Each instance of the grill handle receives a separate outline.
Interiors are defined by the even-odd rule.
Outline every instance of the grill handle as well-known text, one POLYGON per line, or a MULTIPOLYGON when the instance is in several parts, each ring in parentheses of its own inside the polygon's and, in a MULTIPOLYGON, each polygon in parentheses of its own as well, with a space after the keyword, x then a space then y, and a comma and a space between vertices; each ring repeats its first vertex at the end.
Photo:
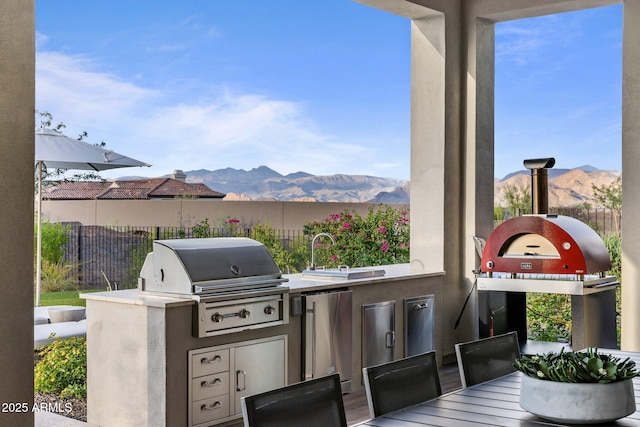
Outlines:
MULTIPOLYGON (((224 282, 218 282, 220 283, 209 285, 194 285, 193 288, 194 293, 201 294, 213 291, 219 292, 221 288, 221 284, 224 282)), ((289 280, 285 278, 277 279, 270 278, 268 279, 244 282, 244 284, 254 286, 259 286, 269 284, 279 284, 284 283, 289 280)), ((240 282, 236 281, 234 282, 229 282, 228 284, 236 286, 240 282)))

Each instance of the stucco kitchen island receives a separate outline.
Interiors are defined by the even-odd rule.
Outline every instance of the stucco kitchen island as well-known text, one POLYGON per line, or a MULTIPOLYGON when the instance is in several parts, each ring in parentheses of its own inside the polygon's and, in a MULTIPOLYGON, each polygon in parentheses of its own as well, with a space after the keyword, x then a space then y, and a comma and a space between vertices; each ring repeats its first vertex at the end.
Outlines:
MULTIPOLYGON (((87 313, 88 422, 103 426, 148 426, 223 425, 228 421, 242 417, 239 402, 241 393, 233 393, 238 387, 237 381, 259 377, 258 382, 276 384, 278 380, 286 384, 300 381, 302 377, 302 316, 293 308, 286 324, 200 338, 194 335, 193 317, 195 302, 185 299, 146 295, 135 289, 119 291, 85 294, 87 313), (219 406, 199 397, 194 385, 211 384, 218 382, 230 394, 219 406), (220 361, 222 368, 211 372, 222 372, 222 379, 209 380, 208 373, 199 373, 192 361, 220 361), (194 413, 203 406, 217 415, 210 421, 205 421, 194 413)), ((363 305, 396 301, 394 312, 396 320, 405 318, 403 300, 424 295, 434 295, 434 316, 433 345, 439 356, 442 352, 442 302, 444 273, 423 273, 411 272, 408 264, 380 266, 385 272, 384 276, 352 280, 310 278, 299 274, 285 275, 291 303, 304 294, 344 289, 352 291, 352 390, 362 389, 362 327, 363 305)), ((404 327, 402 321, 396 321, 394 358, 404 357, 404 327)))

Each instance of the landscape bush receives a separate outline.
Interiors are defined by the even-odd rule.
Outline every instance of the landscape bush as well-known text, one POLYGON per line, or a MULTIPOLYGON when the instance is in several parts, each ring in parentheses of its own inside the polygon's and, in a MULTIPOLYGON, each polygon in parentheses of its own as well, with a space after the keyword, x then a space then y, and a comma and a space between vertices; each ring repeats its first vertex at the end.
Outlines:
POLYGON ((64 398, 85 398, 87 394, 87 374, 86 341, 84 337, 73 337, 66 339, 57 339, 43 349, 39 354, 41 358, 34 369, 34 391, 42 393, 52 393, 64 398))
POLYGON ((74 264, 62 261, 53 263, 48 260, 43 259, 41 267, 41 291, 46 292, 54 292, 78 290, 79 286, 79 281, 77 276, 78 272, 78 266, 74 264))
POLYGON ((410 238, 409 219, 405 210, 397 209, 387 205, 380 205, 376 208, 371 207, 366 217, 362 217, 354 211, 350 212, 346 210, 340 213, 333 214, 322 221, 309 222, 304 225, 304 233, 309 236, 314 236, 322 231, 331 234, 335 240, 335 245, 327 238, 317 239, 315 249, 317 265, 358 267, 402 263, 409 262, 409 242, 410 238))
POLYGON ((362 217, 358 213, 346 211, 334 214, 323 220, 304 223, 303 235, 284 236, 270 224, 256 224, 250 227, 244 227, 237 218, 229 217, 221 221, 221 227, 212 230, 208 219, 201 220, 190 230, 193 237, 228 236, 244 236, 247 229, 250 237, 264 244, 281 270, 286 273, 299 273, 311 263, 311 238, 322 231, 331 234, 337 243, 333 245, 328 239, 316 241, 316 264, 330 267, 345 266, 354 267, 404 263, 409 261, 409 220, 406 211, 382 204, 376 208, 370 208, 366 217, 362 217))
MULTIPOLYGON (((64 245, 69 241, 69 232, 70 228, 59 223, 51 223, 47 221, 42 221, 41 226, 41 253, 42 259, 54 264, 62 262, 64 258, 64 245)), ((34 227, 34 250, 37 250, 37 227, 34 227)))
POLYGON ((264 244, 278 266, 283 272, 288 274, 301 272, 305 267, 305 256, 300 254, 307 253, 304 239, 299 238, 288 242, 289 249, 285 248, 284 243, 272 225, 268 224, 256 224, 251 231, 251 238, 264 244))
MULTIPOLYGON (((70 228, 59 223, 51 223, 44 220, 41 224, 41 290, 45 292, 50 292, 78 290, 78 281, 77 274, 79 266, 64 260, 64 247, 69 239, 69 232, 70 228)), ((37 252, 37 228, 34 228, 34 248, 37 252)), ((37 260, 37 253, 34 259, 37 260)), ((36 279, 34 276, 34 283, 36 279)))

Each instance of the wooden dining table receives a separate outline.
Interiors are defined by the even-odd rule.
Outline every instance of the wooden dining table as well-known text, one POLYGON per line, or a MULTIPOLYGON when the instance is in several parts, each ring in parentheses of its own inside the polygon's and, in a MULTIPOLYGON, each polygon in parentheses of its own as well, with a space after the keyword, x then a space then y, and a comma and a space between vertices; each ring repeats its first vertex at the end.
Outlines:
MULTIPOLYGON (((522 409, 519 404, 520 384, 523 373, 515 372, 508 375, 479 384, 447 393, 434 399, 406 408, 380 416, 358 424, 359 427, 402 427, 447 426, 455 427, 466 426, 555 426, 564 425, 545 420, 522 409)), ((640 426, 640 377, 633 378, 637 411, 626 417, 610 423, 596 424, 598 426, 640 426)), ((628 357, 640 367, 640 352, 627 352, 618 350, 598 349, 598 353, 607 353, 623 359, 628 357)))

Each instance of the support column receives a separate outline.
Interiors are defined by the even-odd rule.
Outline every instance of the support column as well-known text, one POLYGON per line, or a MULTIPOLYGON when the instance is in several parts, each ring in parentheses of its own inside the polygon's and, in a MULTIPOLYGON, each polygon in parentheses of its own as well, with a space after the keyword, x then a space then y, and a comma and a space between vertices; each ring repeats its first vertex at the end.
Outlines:
POLYGON ((621 349, 629 351, 640 351, 640 183, 640 119, 640 50, 640 46, 637 42, 640 38, 640 2, 633 0, 625 0, 624 5, 623 44, 623 87, 622 130, 622 181, 623 185, 622 232, 622 300, 621 349))
POLYGON ((33 243, 34 227, 34 140, 35 80, 35 9, 34 0, 1 0, 0 5, 0 205, 0 272, 0 317, 0 365, 2 369, 2 379, 0 383, 0 401, 3 405, 0 415, 0 426, 33 426, 33 286, 34 247, 33 243), (3 406, 10 403, 14 406, 3 406))
POLYGON ((411 21, 411 73, 411 185, 413 189, 410 202, 411 218, 411 269, 418 271, 443 271, 444 267, 443 243, 444 239, 445 157, 445 21, 443 13, 426 18, 411 21))

